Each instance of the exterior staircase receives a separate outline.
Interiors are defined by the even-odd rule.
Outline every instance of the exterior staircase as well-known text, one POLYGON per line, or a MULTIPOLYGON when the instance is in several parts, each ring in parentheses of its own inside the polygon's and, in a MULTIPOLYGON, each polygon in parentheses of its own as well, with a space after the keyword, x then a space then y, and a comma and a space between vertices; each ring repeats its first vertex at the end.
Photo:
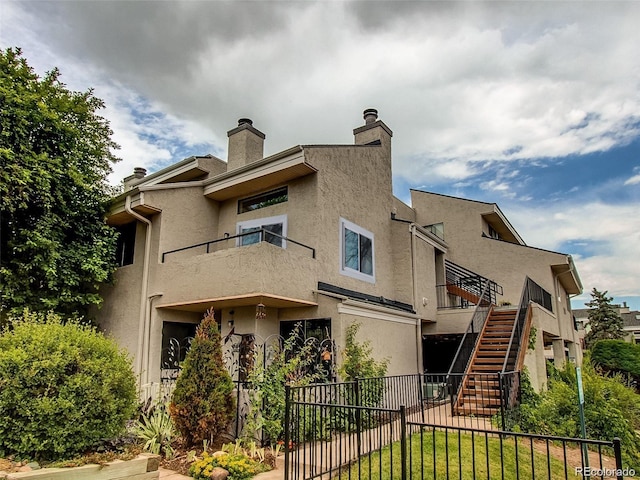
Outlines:
POLYGON ((481 333, 459 392, 453 408, 456 415, 473 415, 489 416, 499 412, 501 401, 499 379, 499 374, 502 370, 517 314, 517 309, 499 310, 492 309, 481 333))

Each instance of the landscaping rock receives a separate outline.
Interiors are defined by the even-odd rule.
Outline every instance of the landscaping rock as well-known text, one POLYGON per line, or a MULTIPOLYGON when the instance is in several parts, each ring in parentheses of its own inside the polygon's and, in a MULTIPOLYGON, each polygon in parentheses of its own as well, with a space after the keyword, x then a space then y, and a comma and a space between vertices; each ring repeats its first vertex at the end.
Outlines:
POLYGON ((215 467, 212 471, 209 477, 212 480, 226 480, 229 475, 228 471, 220 467, 215 467))
POLYGON ((228 453, 223 451, 217 451, 212 454, 213 459, 214 458, 217 458, 223 456, 228 455, 228 453))
POLYGON ((41 468, 41 466, 36 462, 31 462, 26 465, 30 467, 31 467, 32 470, 37 470, 41 468))

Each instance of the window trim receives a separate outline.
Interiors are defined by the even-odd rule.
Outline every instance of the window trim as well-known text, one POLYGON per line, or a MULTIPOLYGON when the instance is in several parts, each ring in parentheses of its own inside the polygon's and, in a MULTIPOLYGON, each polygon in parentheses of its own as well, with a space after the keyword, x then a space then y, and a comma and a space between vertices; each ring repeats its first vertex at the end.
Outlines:
MULTIPOLYGON (((236 234, 240 236, 242 229, 259 227, 260 228, 265 225, 282 223, 282 236, 286 238, 287 236, 287 214, 269 217, 265 217, 237 222, 236 227, 236 234)), ((242 237, 238 237, 236 240, 236 247, 253 245, 254 244, 244 245, 242 243, 242 237)), ((281 249, 282 248, 286 249, 286 241, 283 237, 281 249)))
POLYGON ((340 219, 339 240, 340 253, 339 258, 339 272, 343 275, 371 283, 375 283, 375 272, 376 268, 375 263, 375 241, 373 233, 341 217, 340 219), (372 274, 370 275, 346 266, 345 263, 345 228, 361 236, 365 236, 371 241, 372 261, 372 274))

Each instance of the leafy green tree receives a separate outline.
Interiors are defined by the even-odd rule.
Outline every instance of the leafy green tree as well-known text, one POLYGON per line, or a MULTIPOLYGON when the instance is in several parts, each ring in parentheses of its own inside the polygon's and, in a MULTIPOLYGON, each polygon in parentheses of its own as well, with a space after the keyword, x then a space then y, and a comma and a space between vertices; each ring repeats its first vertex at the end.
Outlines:
POLYGON ((222 361, 221 337, 218 331, 218 325, 214 317, 214 310, 210 309, 196 330, 196 334, 185 360, 174 390, 169 408, 174 423, 188 445, 201 444, 203 440, 213 441, 226 429, 232 418, 236 407, 233 395, 234 384, 222 361))
POLYGON ((594 287, 591 293, 592 300, 586 304, 590 309, 588 316, 590 329, 585 338, 588 348, 598 340, 611 339, 620 339, 624 337, 623 328, 623 320, 611 303, 613 297, 607 297, 607 291, 601 292, 594 287))
POLYGON ((22 56, 21 49, 8 49, 0 52, 0 188, 0 283, 2 290, 0 301, 0 318, 11 312, 18 313, 25 307, 38 311, 54 311, 64 316, 76 313, 85 314, 89 306, 100 304, 98 285, 110 279, 115 267, 115 231, 105 224, 104 215, 110 188, 106 182, 111 166, 117 159, 112 152, 118 147, 110 138, 112 133, 107 120, 96 113, 105 105, 89 91, 83 92, 69 91, 59 79, 60 73, 56 68, 40 79, 22 56))

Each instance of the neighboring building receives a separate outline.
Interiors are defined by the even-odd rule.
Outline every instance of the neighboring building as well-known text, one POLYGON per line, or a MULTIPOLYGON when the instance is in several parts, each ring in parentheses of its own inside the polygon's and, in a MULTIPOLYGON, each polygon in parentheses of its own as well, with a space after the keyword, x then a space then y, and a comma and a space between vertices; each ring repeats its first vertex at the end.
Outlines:
MULTIPOLYGON (((616 311, 623 318, 623 329, 625 334, 624 338, 627 342, 634 343, 640 343, 640 311, 631 311, 625 302, 621 305, 613 305, 616 311)), ((589 329, 589 320, 588 316, 591 309, 573 309, 576 325, 581 343, 584 349, 584 338, 589 329)))
POLYGON ((365 124, 354 130, 354 145, 299 145, 263 159, 264 135, 245 118, 229 134, 228 162, 211 156, 193 157, 147 176, 142 168, 125 180, 125 192, 114 200, 107 221, 121 231, 118 253, 122 267, 116 272, 116 285, 103 288, 104 305, 97 315, 101 326, 133 354, 142 385, 160 381, 162 354, 170 337, 188 337, 207 308, 214 307, 223 337, 232 332, 262 338, 289 333, 293 324, 301 321, 309 335, 331 338, 340 350, 347 325, 361 321, 360 339, 370 341, 375 358, 390 358, 389 374, 417 373, 438 363, 446 371, 480 296, 469 280, 483 282, 490 278, 494 303, 509 302, 517 307, 527 275, 543 290, 546 308, 535 303, 531 320, 537 331, 536 350, 527 354, 526 362, 539 389, 544 383, 544 346, 552 345, 556 363, 569 358, 580 360, 568 297, 581 292, 581 285, 570 255, 527 247, 496 205, 413 190, 411 208, 392 195, 391 131, 372 109, 365 111, 365 124))

